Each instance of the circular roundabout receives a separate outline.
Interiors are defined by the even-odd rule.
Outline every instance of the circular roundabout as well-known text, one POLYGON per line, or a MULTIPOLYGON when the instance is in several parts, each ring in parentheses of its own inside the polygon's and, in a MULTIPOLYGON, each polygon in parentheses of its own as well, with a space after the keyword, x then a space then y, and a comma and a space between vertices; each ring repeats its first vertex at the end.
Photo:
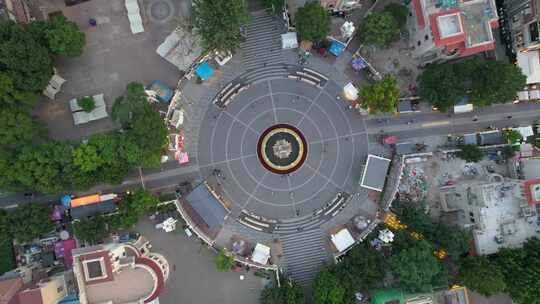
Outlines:
POLYGON ((352 194, 357 190, 361 172, 361 166, 368 152, 368 140, 362 118, 358 113, 348 110, 346 104, 336 96, 341 95, 342 87, 330 79, 322 87, 285 77, 263 78, 264 71, 249 71, 232 81, 226 87, 246 86, 225 107, 219 108, 214 103, 208 106, 200 123, 197 159, 201 179, 208 179, 217 169, 220 173, 219 184, 224 196, 233 204, 233 214, 244 212, 280 222, 292 221, 297 218, 316 214, 342 193, 352 194), (258 79, 250 82, 250 77, 258 79), (257 72, 260 76, 251 76, 257 72))

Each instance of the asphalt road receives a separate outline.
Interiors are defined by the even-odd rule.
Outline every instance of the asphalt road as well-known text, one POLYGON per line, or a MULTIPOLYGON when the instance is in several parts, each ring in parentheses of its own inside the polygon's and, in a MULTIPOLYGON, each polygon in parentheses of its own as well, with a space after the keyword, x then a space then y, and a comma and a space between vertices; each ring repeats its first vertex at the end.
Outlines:
MULTIPOLYGON (((381 130, 388 134, 396 135, 401 140, 408 138, 415 138, 427 136, 451 134, 464 134, 484 130, 491 125, 500 128, 511 126, 521 126, 530 125, 536 118, 540 117, 540 103, 521 103, 515 104, 496 105, 478 109, 470 113, 456 114, 428 113, 418 113, 402 114, 398 116, 386 115, 365 119, 366 126, 370 141, 376 141, 378 134, 381 130), (376 120, 381 117, 389 118, 387 122, 381 123, 376 120), (473 120, 477 115, 477 121, 473 120), (509 120, 508 116, 513 116, 509 120)), ((200 178, 199 169, 196 159, 192 159, 190 164, 186 166, 180 166, 175 162, 168 162, 158 170, 143 170, 143 181, 145 188, 157 192, 172 192, 176 186, 181 182, 200 178)), ((57 201, 62 194, 42 195, 37 194, 32 197, 28 197, 23 194, 11 194, 0 197, 0 208, 12 208, 18 205, 32 202, 39 203, 46 203, 57 201)), ((88 193, 103 192, 114 192, 119 193, 141 186, 141 179, 137 170, 120 185, 104 185, 76 194, 80 195, 88 193)))

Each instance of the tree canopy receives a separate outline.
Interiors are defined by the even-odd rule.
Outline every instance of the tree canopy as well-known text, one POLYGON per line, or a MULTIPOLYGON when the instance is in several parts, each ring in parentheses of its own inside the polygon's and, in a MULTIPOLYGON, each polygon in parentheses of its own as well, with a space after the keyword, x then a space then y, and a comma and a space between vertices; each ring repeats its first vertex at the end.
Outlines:
POLYGON ((248 22, 249 18, 246 0, 193 0, 192 8, 193 20, 193 25, 196 32, 200 35, 203 49, 212 50, 217 49, 221 51, 229 51, 234 52, 239 46, 242 39, 240 28, 248 22))
POLYGON ((34 32, 28 30, 20 24, 16 24, 11 21, 6 23, 0 23, 0 71, 6 74, 11 80, 16 91, 30 93, 35 93, 40 92, 45 88, 53 73, 52 59, 50 57, 48 48, 44 45, 40 44, 34 32))
POLYGON ((418 77, 419 94, 422 99, 428 101, 439 109, 439 111, 446 112, 453 107, 456 102, 462 99, 465 95, 465 84, 455 70, 455 65, 449 64, 443 64, 439 65, 429 65, 423 73, 418 77))
POLYGON ((340 304, 343 302, 345 294, 345 289, 340 283, 338 278, 336 274, 325 267, 318 272, 316 276, 313 284, 314 294, 314 300, 315 304, 340 304))
POLYGON ((517 304, 535 303, 539 303, 540 293, 540 280, 538 280, 538 273, 540 273, 540 239, 535 237, 530 239, 524 244, 523 248, 516 248, 514 249, 504 248, 500 250, 495 259, 496 264, 499 266, 504 275, 506 286, 506 291, 517 304))
POLYGON ((97 216, 89 218, 78 221, 73 224, 75 234, 78 239, 89 243, 94 244, 104 239, 108 234, 105 219, 101 216, 97 216))
POLYGON ((359 34, 361 39, 364 43, 374 45, 380 47, 387 47, 398 37, 400 30, 399 24, 394 17, 391 12, 385 11, 378 13, 372 13, 365 17, 360 27, 359 34))
POLYGON ((409 12, 406 6, 398 3, 391 3, 386 5, 385 4, 384 10, 385 12, 389 12, 394 18, 398 24, 400 28, 403 28, 406 24, 409 12))
POLYGON ((281 287, 273 286, 269 286, 265 287, 261 294, 260 301, 261 304, 305 304, 303 288, 294 282, 295 281, 282 279, 282 283, 281 287))
POLYGON ((526 82, 526 78, 521 71, 516 65, 499 61, 494 61, 484 60, 474 57, 462 61, 458 63, 451 63, 433 64, 427 67, 425 71, 418 78, 420 96, 427 101, 436 106, 442 111, 448 110, 463 97, 468 96, 471 103, 477 106, 485 106, 497 103, 505 103, 514 99, 517 92, 525 86, 526 82))
POLYGON ((285 1, 283 0, 262 0, 263 4, 265 7, 265 8, 273 10, 273 13, 276 14, 280 14, 282 10, 285 3, 285 1))
POLYGON ((28 242, 40 236, 51 232, 54 228, 53 223, 50 218, 51 210, 48 206, 34 203, 23 205, 15 209, 9 216, 10 234, 11 232, 12 237, 21 242, 28 242))
POLYGON ((360 93, 360 99, 361 105, 364 109, 368 109, 370 113, 374 113, 395 112, 396 110, 400 92, 396 77, 387 74, 383 79, 363 87, 360 93))
POLYGON ((463 145, 459 146, 460 150, 455 154, 459 157, 467 162, 478 162, 484 158, 484 154, 482 150, 476 145, 463 145))
POLYGON ((502 292, 506 289, 506 284, 504 280, 504 276, 500 268, 496 264, 492 263, 485 256, 469 256, 461 262, 458 279, 468 288, 483 295, 488 297, 502 292))
POLYGON ((69 21, 63 16, 57 16, 52 18, 45 32, 45 36, 48 43, 49 48, 53 53, 70 57, 75 57, 82 54, 85 43, 85 34, 79 30, 78 26, 73 22, 69 21))
POLYGON ((397 254, 390 257, 389 264, 392 270, 399 279, 400 285, 408 290, 413 292, 430 290, 432 284, 443 271, 442 266, 435 256, 433 255, 434 249, 426 240, 421 240, 414 243, 414 246, 402 250, 397 254))
POLYGON ((319 1, 312 1, 306 3, 303 7, 299 8, 295 15, 295 22, 296 28, 302 40, 307 40, 315 42, 319 42, 327 37, 330 31, 330 17, 327 11, 320 5, 319 1))
POLYGON ((522 135, 518 131, 510 129, 509 130, 505 130, 503 133, 503 135, 505 139, 508 144, 515 144, 519 142, 523 139, 522 135))
POLYGON ((224 250, 220 250, 218 254, 214 259, 215 264, 218 271, 221 272, 229 272, 234 264, 234 257, 231 255, 227 255, 224 250))

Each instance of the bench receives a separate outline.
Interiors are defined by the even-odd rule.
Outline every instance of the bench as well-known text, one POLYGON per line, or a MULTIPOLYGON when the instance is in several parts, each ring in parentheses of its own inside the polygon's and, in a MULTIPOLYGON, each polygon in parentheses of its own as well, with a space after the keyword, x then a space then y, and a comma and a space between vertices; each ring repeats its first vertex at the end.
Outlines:
POLYGON ((263 231, 263 229, 252 225, 248 223, 247 223, 241 219, 237 219, 237 221, 245 226, 246 226, 255 230, 259 231, 263 231))
POLYGON ((248 221, 253 224, 261 226, 268 228, 271 226, 268 224, 257 221, 249 217, 244 217, 244 220, 248 221))
POLYGON ((318 85, 321 81, 322 80, 312 75, 306 73, 300 72, 295 73, 299 75, 300 75, 300 76, 314 81, 318 83, 318 85))
POLYGON ((317 76, 322 79, 326 81, 328 81, 328 78, 325 76, 313 70, 307 68, 303 68, 303 71, 305 71, 312 74, 317 76))

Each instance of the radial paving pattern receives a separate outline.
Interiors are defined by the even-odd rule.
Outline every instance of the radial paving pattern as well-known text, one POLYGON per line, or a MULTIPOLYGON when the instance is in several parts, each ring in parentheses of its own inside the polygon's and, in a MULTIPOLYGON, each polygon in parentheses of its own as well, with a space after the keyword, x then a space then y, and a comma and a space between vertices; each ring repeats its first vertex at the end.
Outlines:
MULTIPOLYGON (((225 193, 239 210, 244 209, 267 218, 286 219, 309 214, 322 207, 340 191, 351 193, 355 191, 361 172, 361 164, 367 153, 367 139, 364 129, 364 123, 359 115, 348 110, 343 101, 335 99, 340 92, 340 87, 331 80, 322 88, 290 79, 271 79, 253 84, 234 99, 225 110, 219 110, 213 104, 208 108, 201 126, 198 157, 202 177, 210 176, 215 168, 221 170, 224 177, 223 186, 225 193), (257 146, 263 133, 271 127, 280 124, 290 125, 297 129, 305 138, 307 156, 304 163, 295 171, 288 174, 277 174, 267 169, 259 160, 257 146)), ((287 155, 287 144, 282 142, 276 149, 284 149, 280 153, 287 155)))

